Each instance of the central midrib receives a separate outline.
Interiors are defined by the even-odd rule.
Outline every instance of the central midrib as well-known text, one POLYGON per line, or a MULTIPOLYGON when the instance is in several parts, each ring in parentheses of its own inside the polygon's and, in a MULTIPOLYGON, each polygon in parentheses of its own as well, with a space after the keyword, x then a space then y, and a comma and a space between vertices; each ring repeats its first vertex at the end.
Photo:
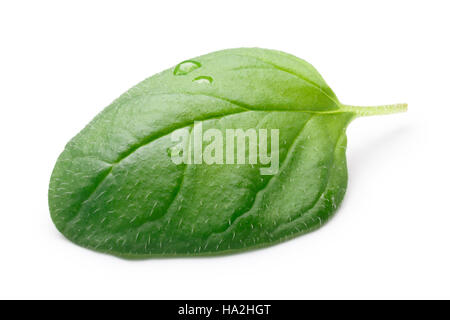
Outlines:
POLYGON ((158 134, 148 136, 142 140, 142 141, 121 154, 116 161, 113 162, 112 165, 116 165, 140 148, 150 143, 171 133, 176 130, 181 129, 185 127, 193 125, 197 121, 204 121, 223 118, 223 117, 246 112, 299 112, 303 113, 324 114, 340 113, 340 110, 326 111, 307 111, 303 110, 281 109, 253 109, 249 106, 239 102, 232 100, 212 95, 201 93, 192 93, 188 92, 178 93, 169 93, 161 93, 149 95, 150 96, 175 95, 180 95, 201 96, 208 97, 219 100, 224 101, 242 109, 241 111, 236 112, 232 112, 218 116, 216 115, 209 117, 198 119, 194 119, 186 122, 178 126, 173 127, 163 131, 158 134))

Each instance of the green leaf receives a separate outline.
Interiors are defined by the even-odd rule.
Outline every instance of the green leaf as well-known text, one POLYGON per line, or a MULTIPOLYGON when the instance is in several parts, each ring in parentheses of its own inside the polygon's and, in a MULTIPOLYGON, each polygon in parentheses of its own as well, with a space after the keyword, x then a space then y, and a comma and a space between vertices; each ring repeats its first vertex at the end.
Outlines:
MULTIPOLYGON (((345 127, 357 116, 406 111, 406 104, 375 107, 354 107, 341 104, 317 71, 307 62, 282 52, 255 48, 241 48, 216 52, 185 61, 142 82, 125 93, 99 114, 76 136, 70 141, 56 163, 50 182, 49 201, 51 216, 57 228, 69 239, 82 246, 124 257, 139 258, 156 256, 207 255, 236 252, 271 245, 316 229, 328 220, 342 201, 347 183, 345 127), (204 130, 212 129, 225 136, 228 129, 257 130, 279 130, 279 168, 275 174, 264 175, 261 170, 268 164, 174 163, 172 158, 177 142, 173 141, 173 133, 187 132, 185 159, 192 157, 194 129, 199 123, 204 130)), ((268 150, 275 147, 275 141, 270 138, 268 150)))

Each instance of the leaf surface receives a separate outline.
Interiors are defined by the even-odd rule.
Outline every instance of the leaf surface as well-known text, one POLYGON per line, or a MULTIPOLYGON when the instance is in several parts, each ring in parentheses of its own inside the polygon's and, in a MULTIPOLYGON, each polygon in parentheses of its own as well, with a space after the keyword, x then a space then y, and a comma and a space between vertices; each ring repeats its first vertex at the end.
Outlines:
POLYGON ((401 107, 393 106, 363 109, 342 105, 315 69, 307 62, 282 52, 255 48, 246 48, 220 51, 195 58, 148 78, 125 93, 104 110, 70 141, 56 163, 50 182, 49 203, 52 218, 57 228, 69 239, 82 246, 124 257, 139 257, 219 254, 266 246, 303 234, 319 227, 331 217, 343 198, 347 183, 347 172, 345 155, 346 143, 345 129, 351 120, 364 113, 387 113, 401 107), (261 164, 174 164, 168 151, 175 145, 170 136, 175 132, 187 129, 191 140, 194 123, 202 123, 203 130, 215 129, 225 135, 227 129, 279 129, 279 171, 273 175, 261 175, 261 164))

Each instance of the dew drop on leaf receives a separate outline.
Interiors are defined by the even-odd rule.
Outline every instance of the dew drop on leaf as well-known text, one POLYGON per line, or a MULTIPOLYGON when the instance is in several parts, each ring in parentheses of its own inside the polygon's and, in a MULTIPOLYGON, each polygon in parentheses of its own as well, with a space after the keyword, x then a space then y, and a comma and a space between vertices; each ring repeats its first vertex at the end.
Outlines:
POLYGON ((199 62, 191 60, 187 60, 180 63, 175 67, 174 71, 174 75, 186 75, 196 69, 197 69, 201 67, 201 64, 199 62))
POLYGON ((193 82, 201 84, 211 84, 213 81, 212 77, 206 76, 200 76, 196 78, 193 81, 193 82))

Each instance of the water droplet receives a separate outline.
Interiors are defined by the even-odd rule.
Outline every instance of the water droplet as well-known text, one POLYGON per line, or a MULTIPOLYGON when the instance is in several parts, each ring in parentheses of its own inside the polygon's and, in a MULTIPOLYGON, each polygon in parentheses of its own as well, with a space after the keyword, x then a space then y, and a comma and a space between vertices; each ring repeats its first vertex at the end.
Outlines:
POLYGON ((200 76, 196 78, 193 81, 193 82, 203 84, 209 84, 213 82, 213 81, 212 77, 206 76, 200 76))
POLYGON ((191 72, 196 69, 200 68, 201 66, 201 64, 199 62, 190 60, 187 60, 180 63, 175 67, 174 71, 174 75, 185 75, 191 72))

